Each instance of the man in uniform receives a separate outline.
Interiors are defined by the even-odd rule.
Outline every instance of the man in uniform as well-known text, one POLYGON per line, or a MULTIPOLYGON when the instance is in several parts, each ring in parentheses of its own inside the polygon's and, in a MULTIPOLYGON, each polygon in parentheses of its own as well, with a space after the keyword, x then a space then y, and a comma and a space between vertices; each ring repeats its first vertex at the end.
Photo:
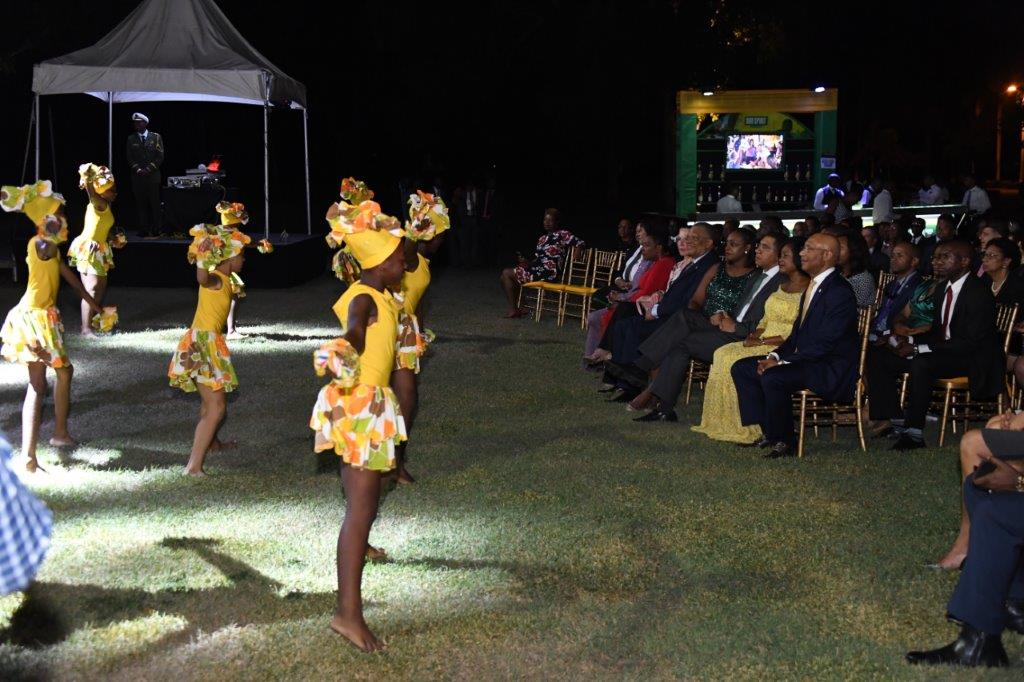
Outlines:
POLYGON ((149 119, 144 114, 134 113, 132 118, 136 132, 129 136, 127 142, 127 158, 131 172, 132 186, 139 217, 139 227, 143 237, 155 238, 159 236, 161 231, 161 203, 160 198, 161 176, 160 169, 164 156, 164 146, 160 134, 148 130, 149 119))

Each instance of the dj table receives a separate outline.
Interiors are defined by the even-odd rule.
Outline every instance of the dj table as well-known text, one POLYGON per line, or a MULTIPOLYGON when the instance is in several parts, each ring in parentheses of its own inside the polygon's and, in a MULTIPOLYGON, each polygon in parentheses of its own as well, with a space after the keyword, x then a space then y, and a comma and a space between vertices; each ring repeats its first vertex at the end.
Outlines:
POLYGON ((194 224, 205 222, 219 224, 219 217, 215 210, 215 206, 219 201, 230 200, 229 196, 235 193, 234 188, 227 188, 219 184, 205 184, 197 187, 187 188, 161 187, 161 199, 163 206, 163 230, 170 233, 179 232, 187 233, 194 224))

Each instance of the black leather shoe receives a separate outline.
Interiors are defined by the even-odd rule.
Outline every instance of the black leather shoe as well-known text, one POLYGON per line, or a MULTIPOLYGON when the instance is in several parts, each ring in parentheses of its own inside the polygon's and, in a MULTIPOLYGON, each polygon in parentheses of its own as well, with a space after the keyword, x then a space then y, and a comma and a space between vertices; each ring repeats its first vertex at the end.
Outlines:
POLYGON ((891 449, 898 451, 906 451, 924 448, 926 447, 925 441, 912 438, 909 435, 903 434, 899 438, 893 445, 891 449))
POLYGON ((664 412, 656 410, 653 410, 645 415, 632 420, 636 422, 677 422, 678 420, 677 414, 673 411, 664 412))
POLYGON ((932 651, 914 651, 907 653, 905 658, 908 663, 914 665, 955 665, 969 667, 1006 667, 1010 664, 999 635, 990 635, 965 624, 958 638, 947 646, 932 651))
POLYGON ((648 382, 648 374, 633 364, 622 364, 612 361, 608 361, 605 366, 606 373, 615 379, 640 389, 646 388, 648 382))
POLYGON ((1024 636, 1024 601, 1007 601, 1006 606, 1006 628, 1024 636))
POLYGON ((771 449, 763 455, 763 458, 768 459, 775 459, 791 457, 795 457, 797 455, 795 448, 783 442, 778 442, 771 446, 771 449))
POLYGON ((741 444, 741 447, 762 448, 766 448, 771 446, 772 444, 767 438, 763 437, 758 440, 750 443, 741 444))

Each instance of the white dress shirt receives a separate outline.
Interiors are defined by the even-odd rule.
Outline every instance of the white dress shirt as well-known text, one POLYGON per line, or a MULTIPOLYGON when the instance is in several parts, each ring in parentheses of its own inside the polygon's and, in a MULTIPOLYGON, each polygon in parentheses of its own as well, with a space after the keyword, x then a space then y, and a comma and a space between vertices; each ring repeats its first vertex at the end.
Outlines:
POLYGON ((923 205, 934 205, 940 203, 942 191, 936 184, 932 184, 930 187, 920 189, 918 193, 919 203, 923 205))
POLYGON ((716 210, 719 213, 741 213, 743 210, 741 202, 739 201, 730 193, 722 197, 717 201, 716 210))
POLYGON ((886 189, 882 189, 875 198, 872 207, 872 216, 873 224, 877 224, 881 222, 886 222, 890 220, 892 216, 892 198, 890 192, 886 189))
POLYGON ((147 139, 148 135, 148 129, 140 132, 138 134, 143 141, 147 139))
MULTIPOLYGON (((801 326, 803 323, 803 319, 805 311, 809 311, 815 297, 820 290, 820 286, 825 279, 837 269, 833 268, 829 268, 815 276, 808 285, 808 290, 810 298, 801 309, 798 314, 801 326)), ((781 364, 788 364, 787 361, 781 360, 777 353, 773 352, 766 357, 774 357, 781 364)))
MULTIPOLYGON (((944 319, 946 319, 947 311, 946 300, 945 302, 946 291, 952 288, 952 297, 949 307, 949 315, 947 327, 944 330, 944 338, 948 341, 951 337, 949 327, 952 321, 952 316, 956 309, 956 304, 965 282, 972 273, 968 272, 955 281, 947 284, 943 291, 943 299, 939 319, 940 325, 944 319)), ((917 349, 918 353, 926 353, 931 352, 930 347, 926 344, 920 344, 917 349)))
POLYGON ((978 213, 983 213, 987 211, 991 208, 991 203, 986 191, 978 186, 974 186, 966 191, 963 198, 962 204, 967 207, 970 211, 978 213))
POLYGON ((753 291, 748 301, 740 311, 736 318, 736 322, 742 322, 754 300, 768 283, 779 271, 779 266, 776 265, 762 273, 760 282, 756 290, 753 291))

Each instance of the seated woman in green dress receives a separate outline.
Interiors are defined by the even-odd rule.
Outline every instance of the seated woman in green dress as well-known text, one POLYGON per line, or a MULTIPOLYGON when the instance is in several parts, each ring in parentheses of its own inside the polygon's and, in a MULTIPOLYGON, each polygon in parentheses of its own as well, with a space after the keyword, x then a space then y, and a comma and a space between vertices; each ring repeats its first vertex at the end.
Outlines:
POLYGON ((780 273, 790 278, 765 301, 764 314, 756 330, 746 340, 725 345, 715 352, 706 385, 701 424, 691 427, 694 432, 702 433, 715 440, 752 445, 762 437, 759 425, 744 426, 741 422, 737 394, 731 374, 731 366, 740 359, 766 355, 783 342, 790 334, 800 308, 800 299, 810 280, 809 276, 801 270, 800 254, 804 239, 792 237, 783 244, 778 264, 780 273))

